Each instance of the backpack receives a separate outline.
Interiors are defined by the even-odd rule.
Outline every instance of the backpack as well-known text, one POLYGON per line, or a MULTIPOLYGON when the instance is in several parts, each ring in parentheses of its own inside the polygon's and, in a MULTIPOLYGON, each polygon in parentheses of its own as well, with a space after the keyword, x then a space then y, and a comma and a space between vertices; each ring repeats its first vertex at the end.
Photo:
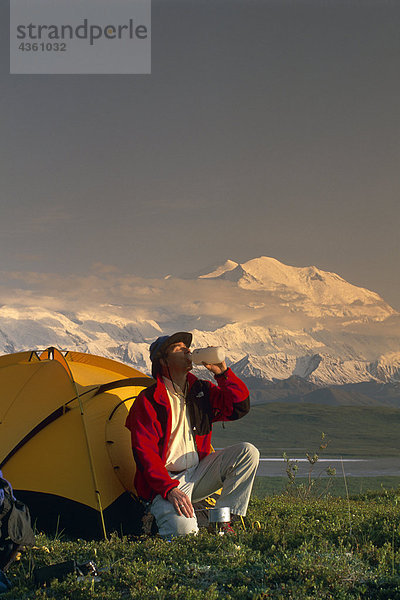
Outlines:
POLYGON ((35 542, 34 534, 31 525, 31 519, 28 507, 14 497, 11 486, 7 480, 2 477, 0 472, 0 569, 6 569, 14 558, 21 546, 33 546, 35 542))

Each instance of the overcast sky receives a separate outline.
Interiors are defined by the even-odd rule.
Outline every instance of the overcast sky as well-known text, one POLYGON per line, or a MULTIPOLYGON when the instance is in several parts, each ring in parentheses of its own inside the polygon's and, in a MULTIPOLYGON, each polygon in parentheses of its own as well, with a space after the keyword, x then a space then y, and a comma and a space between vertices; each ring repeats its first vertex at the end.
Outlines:
POLYGON ((1 270, 79 276, 108 269, 107 265, 133 276, 156 277, 194 272, 229 258, 240 263, 263 254, 295 266, 313 265, 338 273, 350 282, 376 291, 400 310, 399 256, 400 74, 400 3, 396 1, 176 0, 152 0, 152 75, 9 75, 8 2, 0 0, 1 110, 0 152, 1 204, 0 233, 1 270))

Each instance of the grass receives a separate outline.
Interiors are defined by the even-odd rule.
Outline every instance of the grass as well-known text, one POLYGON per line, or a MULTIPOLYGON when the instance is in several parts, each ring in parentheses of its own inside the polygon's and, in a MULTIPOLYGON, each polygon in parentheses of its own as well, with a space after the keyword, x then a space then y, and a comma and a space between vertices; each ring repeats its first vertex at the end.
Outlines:
POLYGON ((225 424, 225 428, 219 423, 213 424, 213 446, 223 447, 236 443, 238 439, 253 443, 260 451, 262 456, 281 457, 285 449, 289 454, 302 453, 319 444, 321 431, 328 432, 331 443, 323 456, 364 457, 400 457, 400 409, 383 407, 325 406, 308 404, 279 402, 253 406, 248 415, 238 421, 225 424))
POLYGON ((13 565, 8 573, 15 587, 1 597, 5 600, 47 599, 52 600, 122 599, 159 600, 220 600, 285 600, 351 600, 396 600, 400 598, 400 489, 373 491, 348 499, 337 497, 298 499, 296 493, 257 497, 257 484, 249 508, 246 531, 239 529, 236 537, 220 537, 204 532, 194 537, 176 538, 169 542, 156 537, 126 538, 113 537, 107 542, 87 542, 82 540, 50 539, 42 534, 38 535, 36 547, 25 552, 20 562, 13 565), (99 582, 88 577, 80 580, 71 574, 63 581, 54 580, 49 587, 36 588, 32 576, 32 567, 51 564, 72 558, 81 561, 94 560, 102 572, 99 582))
MULTIPOLYGON (((389 476, 383 477, 347 477, 347 483, 350 495, 359 495, 369 491, 382 491, 382 489, 394 489, 400 486, 400 477, 389 476)), ((287 477, 275 476, 277 477, 256 477, 253 489, 253 495, 259 498, 263 498, 268 495, 274 495, 282 493, 285 489, 287 484, 287 477)), ((345 483, 339 473, 332 481, 328 489, 329 493, 333 496, 346 497, 345 483)), ((322 492, 327 487, 327 478, 325 477, 318 481, 316 493, 322 492)), ((307 477, 296 477, 296 481, 300 484, 306 485, 307 481, 307 477)))

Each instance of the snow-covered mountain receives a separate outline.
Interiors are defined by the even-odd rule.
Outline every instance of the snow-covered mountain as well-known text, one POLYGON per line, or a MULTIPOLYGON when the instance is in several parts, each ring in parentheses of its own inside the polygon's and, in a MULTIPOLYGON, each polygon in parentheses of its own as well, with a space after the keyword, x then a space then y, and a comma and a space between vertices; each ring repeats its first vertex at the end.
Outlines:
POLYGON ((376 319, 384 319, 396 312, 376 293, 349 283, 337 274, 323 271, 314 266, 301 268, 285 265, 274 258, 266 257, 260 257, 241 264, 229 260, 209 272, 198 276, 203 279, 219 279, 235 282, 239 288, 260 292, 270 292, 279 298, 292 311, 301 309, 307 314, 313 317, 328 316, 362 316, 376 319))
POLYGON ((15 307, 1 306, 0 311, 0 353, 11 353, 27 349, 40 350, 50 346, 54 346, 62 350, 73 350, 95 354, 124 361, 131 364, 138 365, 138 369, 149 370, 148 353, 148 341, 162 335, 162 331, 155 321, 130 321, 116 317, 112 314, 100 316, 85 312, 75 314, 52 311, 36 307, 15 307))
POLYGON ((34 304, 8 303, 0 306, 0 353, 8 353, 28 349, 40 349, 51 345, 60 348, 87 352, 121 360, 145 372, 150 373, 148 353, 149 344, 159 335, 182 329, 191 329, 194 337, 193 346, 221 345, 226 348, 228 362, 237 373, 244 377, 272 381, 296 376, 317 385, 356 383, 366 381, 387 382, 400 380, 400 315, 376 293, 350 284, 338 275, 312 267, 297 268, 285 265, 273 258, 261 257, 241 264, 230 260, 193 277, 161 279, 159 285, 153 278, 141 305, 139 299, 134 306, 105 305, 77 310, 47 308, 45 299, 34 304), (153 311, 157 318, 142 317, 144 302, 148 316, 153 311), (168 305, 169 291, 180 291, 168 305))

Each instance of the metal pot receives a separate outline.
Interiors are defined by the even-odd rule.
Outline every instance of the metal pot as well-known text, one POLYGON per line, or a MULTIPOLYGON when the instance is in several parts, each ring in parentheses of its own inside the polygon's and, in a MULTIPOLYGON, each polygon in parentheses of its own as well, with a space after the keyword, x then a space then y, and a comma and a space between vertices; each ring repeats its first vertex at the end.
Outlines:
POLYGON ((218 508, 212 508, 208 510, 209 518, 209 522, 212 523, 221 523, 230 522, 231 518, 230 513, 230 507, 220 507, 218 508))

